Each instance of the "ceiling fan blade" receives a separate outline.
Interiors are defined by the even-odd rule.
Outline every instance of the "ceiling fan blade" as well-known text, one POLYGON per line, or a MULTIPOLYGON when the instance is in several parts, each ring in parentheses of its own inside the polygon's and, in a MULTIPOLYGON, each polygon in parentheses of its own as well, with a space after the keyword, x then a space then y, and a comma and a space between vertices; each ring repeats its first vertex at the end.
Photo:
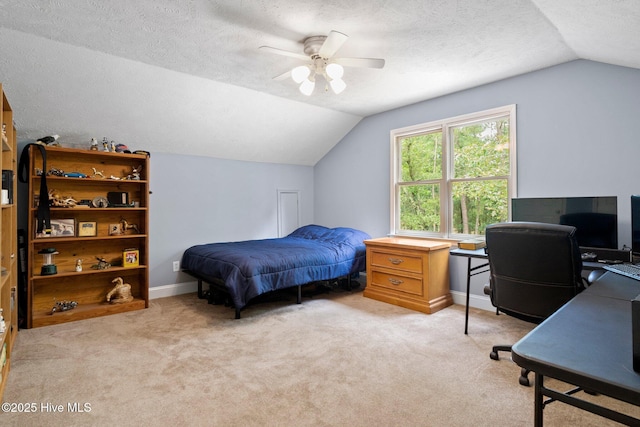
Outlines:
POLYGON ((385 64, 385 60, 377 58, 335 58, 331 61, 341 65, 349 67, 355 67, 378 68, 383 68, 385 64))
POLYGON ((307 61, 309 60, 309 57, 306 55, 293 52, 268 46, 260 46, 259 49, 272 53, 291 57, 307 61))
POLYGON ((318 52, 318 55, 323 58, 331 58, 340 48, 344 44, 348 38, 348 36, 344 34, 337 31, 332 30, 329 34, 320 48, 318 52))
POLYGON ((277 76, 273 77, 273 80, 280 81, 285 80, 291 77, 291 71, 289 70, 277 76))

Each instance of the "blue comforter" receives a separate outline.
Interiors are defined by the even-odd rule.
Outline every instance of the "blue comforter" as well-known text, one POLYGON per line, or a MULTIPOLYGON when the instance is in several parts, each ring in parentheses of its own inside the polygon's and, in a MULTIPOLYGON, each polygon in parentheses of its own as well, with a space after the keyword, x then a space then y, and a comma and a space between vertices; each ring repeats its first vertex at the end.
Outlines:
POLYGON ((301 285, 316 281, 333 279, 366 269, 364 240, 371 238, 368 234, 355 229, 343 227, 329 228, 317 225, 307 225, 296 230, 286 237, 270 239, 206 244, 193 246, 184 252, 181 267, 206 280, 222 279, 237 309, 244 307, 252 298, 270 291, 301 285))

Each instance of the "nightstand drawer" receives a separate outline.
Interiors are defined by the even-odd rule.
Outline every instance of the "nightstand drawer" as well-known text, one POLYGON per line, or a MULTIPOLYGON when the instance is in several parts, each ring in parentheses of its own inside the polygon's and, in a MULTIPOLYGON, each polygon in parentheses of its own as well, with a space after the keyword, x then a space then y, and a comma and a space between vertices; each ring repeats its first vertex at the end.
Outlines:
POLYGON ((422 279, 396 275, 386 273, 374 270, 372 273, 372 285, 386 288, 421 296, 423 293, 423 286, 422 279))
POLYGON ((373 250, 371 253, 371 265, 388 268, 399 269, 406 272, 422 273, 422 260, 421 256, 415 256, 404 254, 399 254, 391 252, 385 252, 377 250, 373 250))

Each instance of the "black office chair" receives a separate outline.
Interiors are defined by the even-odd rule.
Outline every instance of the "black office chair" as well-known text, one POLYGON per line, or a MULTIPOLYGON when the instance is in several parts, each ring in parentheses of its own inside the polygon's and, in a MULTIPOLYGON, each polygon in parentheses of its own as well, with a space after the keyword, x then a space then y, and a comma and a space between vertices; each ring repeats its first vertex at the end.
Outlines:
MULTIPOLYGON (((486 229, 486 244, 490 273, 490 281, 483 291, 490 296, 497 313, 501 312, 520 319, 537 324, 545 319, 585 288, 581 274, 582 261, 575 235, 576 227, 570 226, 529 222, 508 222, 489 225, 486 229)), ((490 355, 492 359, 499 360, 498 351, 511 351, 511 345, 495 345, 490 355)), ((529 387, 528 370, 522 368, 519 383, 529 387)))

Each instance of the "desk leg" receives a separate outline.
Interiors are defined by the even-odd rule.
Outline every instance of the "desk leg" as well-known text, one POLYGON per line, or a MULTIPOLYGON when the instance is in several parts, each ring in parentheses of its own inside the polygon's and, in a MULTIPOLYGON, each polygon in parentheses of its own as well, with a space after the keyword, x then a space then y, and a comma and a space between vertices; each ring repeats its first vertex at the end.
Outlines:
POLYGON ((535 427, 543 427, 543 412, 544 406, 542 390, 543 384, 543 375, 535 372, 534 413, 534 423, 535 427))
POLYGON ((468 260, 467 278, 466 289, 466 296, 465 319, 465 326, 464 333, 468 335, 468 319, 469 315, 470 289, 470 284, 472 272, 471 265, 471 257, 469 257, 468 260))

